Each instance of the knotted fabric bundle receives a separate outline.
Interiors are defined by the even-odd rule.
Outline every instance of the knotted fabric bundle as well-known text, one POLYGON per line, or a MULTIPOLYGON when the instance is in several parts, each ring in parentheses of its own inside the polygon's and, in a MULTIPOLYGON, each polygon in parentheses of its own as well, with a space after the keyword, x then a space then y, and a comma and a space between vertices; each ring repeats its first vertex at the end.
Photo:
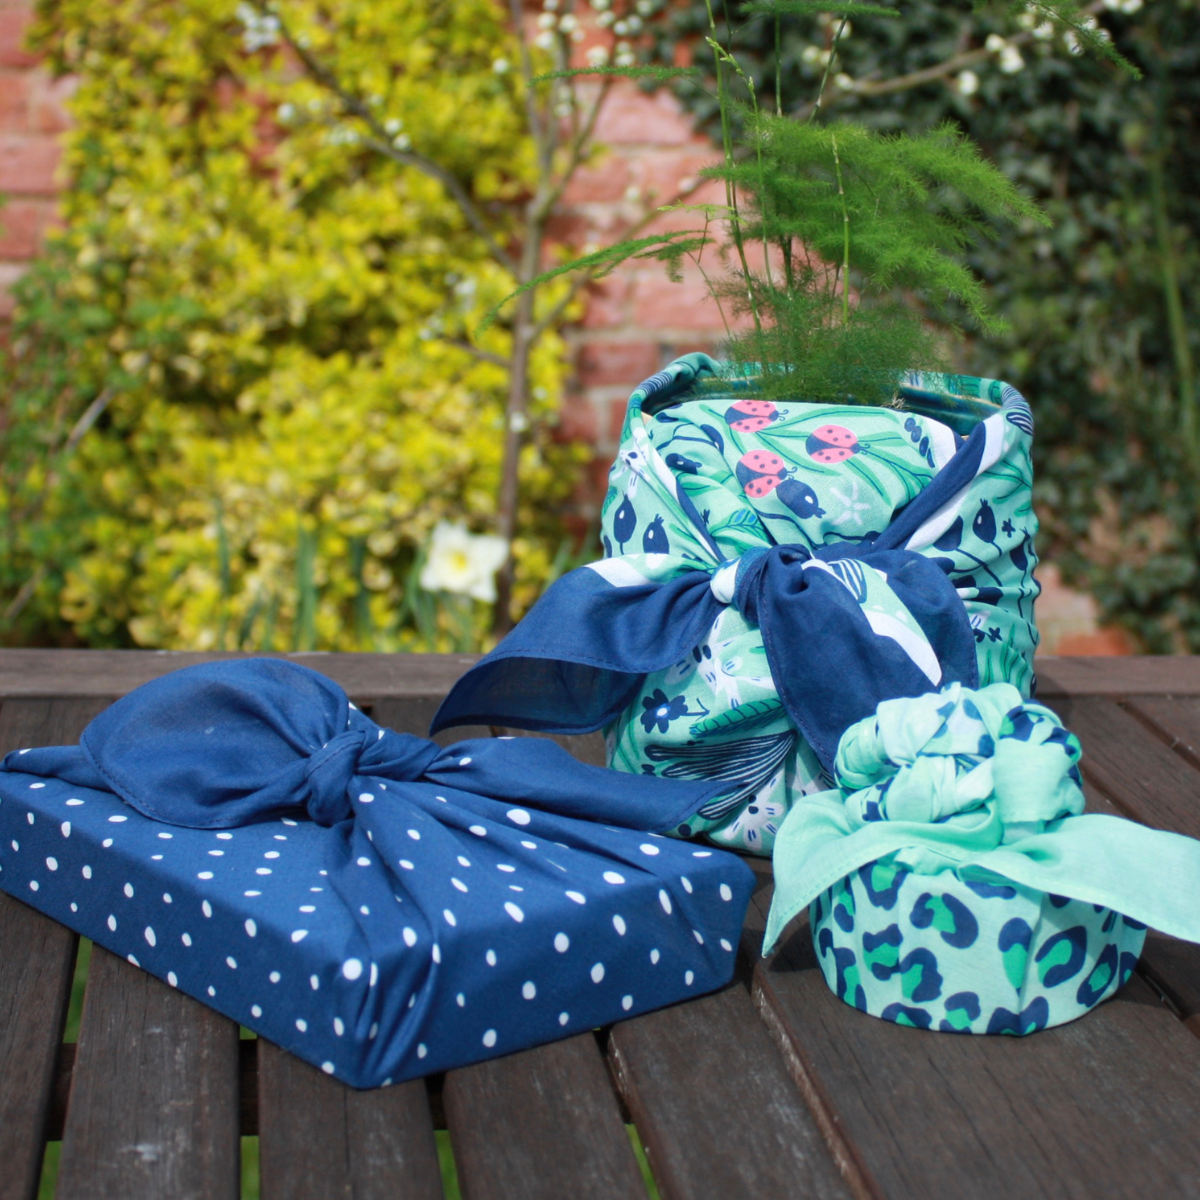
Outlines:
POLYGON ((472 739, 448 748, 381 728, 357 710, 333 681, 284 659, 242 659, 186 668, 143 686, 99 715, 77 746, 13 752, 0 769, 0 887, 355 1087, 372 1086, 444 1070, 566 1036, 717 988, 729 980, 753 875, 736 857, 659 837, 713 797, 720 784, 688 785, 586 767, 547 739, 472 739))
POLYGON ((607 557, 557 580, 515 631, 458 682, 437 715, 433 729, 486 722, 574 734, 607 726, 611 765, 627 772, 723 782, 725 791, 679 828, 731 847, 768 855, 782 818, 799 797, 825 787, 841 734, 889 698, 921 695, 954 681, 972 688, 1002 679, 1029 695, 1035 633, 1032 617, 1035 516, 1031 508, 1031 411, 1015 390, 996 381, 913 375, 901 390, 905 410, 800 403, 783 406, 751 398, 753 381, 718 380, 718 365, 703 355, 688 355, 634 391, 602 518, 607 557))
POLYGON ((792 918, 808 908, 818 958, 830 988, 853 1007, 902 1024, 958 1032, 1022 1034, 1075 1019, 1124 984, 1140 955, 1147 925, 1192 941, 1200 941, 1200 842, 1105 815, 1086 815, 1078 770, 1079 743, 1047 708, 1024 701, 1010 685, 996 684, 975 692, 956 684, 916 700, 891 700, 845 733, 836 755, 836 788, 805 799, 785 820, 774 849, 775 891, 765 941, 768 953, 792 918))

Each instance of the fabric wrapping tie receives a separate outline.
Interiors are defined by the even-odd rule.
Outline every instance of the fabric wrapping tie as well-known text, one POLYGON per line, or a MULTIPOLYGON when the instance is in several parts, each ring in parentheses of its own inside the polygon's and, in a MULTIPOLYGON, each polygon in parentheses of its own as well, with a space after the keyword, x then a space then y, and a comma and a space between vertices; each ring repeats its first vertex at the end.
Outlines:
POLYGON ((242 659, 185 668, 143 686, 105 710, 85 729, 80 746, 14 751, 0 770, 0 887, 354 1086, 374 1086, 452 1068, 580 1032, 721 986, 729 981, 753 874, 733 856, 659 837, 719 788, 629 776, 580 763, 547 738, 471 739, 448 748, 380 727, 355 708, 338 685, 307 668, 280 659, 242 659))
POLYGON ((790 920, 809 907, 815 945, 830 988, 849 1003, 886 1019, 962 1032, 1021 1033, 1074 1019, 1117 990, 1136 963, 1147 926, 1192 941, 1200 941, 1200 842, 1105 815, 1084 815, 1078 770, 1079 744, 1049 709, 1023 701, 1015 688, 999 683, 975 692, 955 685, 916 700, 892 701, 845 733, 836 758, 836 788, 795 806, 780 830, 774 849, 775 890, 763 948, 770 953, 790 920))
POLYGON ((707 570, 685 569, 666 584, 635 577, 603 560, 556 580, 512 634, 457 682, 435 716, 431 732, 462 724, 497 723, 556 733, 589 733, 611 722, 628 704, 643 676, 682 660, 704 638, 722 608, 729 603, 761 630, 767 661, 788 714, 826 767, 831 767, 840 734, 888 698, 920 695, 948 681, 978 686, 974 636, 960 597, 940 566, 928 557, 893 546, 921 516, 914 512, 872 545, 777 546, 707 570))

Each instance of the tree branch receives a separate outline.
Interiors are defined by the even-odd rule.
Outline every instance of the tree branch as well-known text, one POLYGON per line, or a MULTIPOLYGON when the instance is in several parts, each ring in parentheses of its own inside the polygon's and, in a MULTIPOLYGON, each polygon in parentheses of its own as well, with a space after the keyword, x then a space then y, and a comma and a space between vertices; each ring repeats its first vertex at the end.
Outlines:
POLYGON ((469 354, 479 360, 499 367, 508 370, 511 364, 507 358, 477 346, 467 341, 440 335, 437 340, 469 354))
MULTIPOLYGON (((554 306, 535 323, 531 337, 531 344, 535 344, 546 331, 561 318, 563 314, 584 288, 595 281, 599 268, 587 268, 572 276, 566 293, 554 306)), ((648 210, 637 220, 622 232, 616 242, 624 242, 636 236, 650 224, 660 213, 662 205, 648 210)), ((704 181, 698 179, 688 187, 678 192, 670 204, 678 204, 696 192, 704 181)))
MULTIPOLYGON (((369 128, 373 136, 363 140, 363 144, 401 165, 412 167, 443 184, 466 220, 483 239, 493 257, 498 263, 516 277, 517 262, 492 234, 482 214, 461 182, 449 170, 422 154, 394 146, 384 126, 363 100, 343 86, 336 76, 299 43, 277 11, 270 14, 278 19, 281 34, 289 48, 295 53, 311 77, 336 96, 347 113, 361 119, 369 128)), ((265 14, 267 10, 259 5, 259 11, 265 14)))
MULTIPOLYGON (((839 88, 825 102, 827 107, 850 96, 871 97, 901 92, 944 78, 991 57, 993 52, 983 47, 959 53, 929 67, 878 82, 856 81, 851 88, 839 88)), ((1005 41, 1011 46, 1027 45, 1035 39, 1032 31, 1025 30, 1006 37, 1005 41)), ((816 111, 816 105, 809 104, 794 114, 796 119, 805 120, 816 111)), ((1096 14, 1104 10, 1104 4, 1096 0, 1081 10, 1086 14, 1096 14)))

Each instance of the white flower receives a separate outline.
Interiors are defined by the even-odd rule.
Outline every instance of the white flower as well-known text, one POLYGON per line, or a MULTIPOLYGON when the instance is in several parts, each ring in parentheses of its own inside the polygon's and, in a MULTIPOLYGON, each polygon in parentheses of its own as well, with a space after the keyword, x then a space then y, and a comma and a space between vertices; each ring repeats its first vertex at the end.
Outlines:
POLYGON ((834 83, 839 89, 845 91, 852 91, 855 86, 854 79, 848 74, 844 72, 840 72, 835 75, 834 83))
POLYGON ((602 28, 607 28, 615 23, 616 17, 610 10, 600 11, 595 23, 602 28))
POLYGON ((607 48, 600 45, 592 47, 587 54, 587 61, 590 66, 594 67, 598 67, 606 65, 608 61, 609 53, 607 48))
POLYGON ((420 587, 428 591, 444 591, 468 596, 491 604, 496 598, 494 575, 508 557, 507 543, 501 538, 489 535, 472 535, 463 524, 442 521, 435 527, 429 546, 427 559, 419 578, 420 587))
POLYGON ((510 68, 508 60, 500 57, 493 61, 492 68, 495 73, 501 75, 507 73, 510 68))
POLYGON ((558 24, 559 29, 563 32, 569 34, 578 27, 578 19, 573 13, 566 13, 559 19, 558 24))
POLYGON ((611 7, 611 0, 590 0, 591 6, 595 12, 607 12, 611 7))
POLYGON ((540 15, 537 19, 537 25, 540 30, 550 30, 554 28, 557 22, 555 16, 548 12, 540 15))
POLYGON ((1005 38, 1000 35, 995 33, 990 33, 985 42, 985 49, 990 53, 999 53, 1005 49, 1008 44, 1005 38))
POLYGON ((974 95, 978 90, 980 81, 978 75, 974 72, 970 70, 965 70, 957 76, 956 82, 959 93, 964 96, 968 97, 974 95))
POLYGON ((278 106, 277 115, 279 120, 283 123, 288 123, 295 119, 296 115, 296 107, 292 104, 286 102, 278 106))
POLYGON ((625 18, 616 21, 613 27, 614 33, 619 37, 626 37, 630 31, 628 22, 625 18))
POLYGON ((555 38, 553 32, 546 30, 538 34, 535 40, 535 45, 542 49, 549 50, 553 48, 555 43, 555 38))
POLYGON ((654 14, 658 7, 654 0, 637 0, 635 7, 637 13, 643 17, 648 17, 654 14))
POLYGON ((640 16, 633 14, 628 16, 626 21, 629 33, 635 35, 642 31, 643 26, 643 22, 640 16))
POLYGON ((1032 36, 1040 41, 1046 41, 1053 37, 1055 30, 1053 23, 1047 21, 1039 24, 1034 27, 1032 31, 1032 36))
POLYGON ((999 57, 999 69, 1006 74, 1014 74, 1019 72, 1025 67, 1025 62, 1019 50, 1014 46, 1009 45, 1002 50, 999 57))

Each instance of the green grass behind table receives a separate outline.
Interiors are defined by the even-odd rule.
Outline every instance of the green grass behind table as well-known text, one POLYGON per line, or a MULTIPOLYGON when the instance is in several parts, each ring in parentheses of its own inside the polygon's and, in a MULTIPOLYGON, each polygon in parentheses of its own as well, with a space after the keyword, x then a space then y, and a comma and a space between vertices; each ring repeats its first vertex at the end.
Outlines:
MULTIPOLYGON (((68 1012, 64 1032, 64 1042, 75 1043, 78 1039, 84 993, 92 945, 90 939, 80 938, 68 1012)), ((241 1137, 241 1200, 259 1200, 259 1139, 255 1136, 241 1137)), ((461 1200, 456 1166, 448 1131, 436 1130, 435 1135, 445 1200, 461 1200)), ((46 1144, 37 1200, 54 1200, 57 1181, 61 1143, 57 1141, 46 1144)), ((649 1166, 643 1146, 634 1126, 630 1123, 626 1128, 647 1190, 648 1200, 660 1200, 660 1195, 649 1166)), ((253 1037, 253 1032, 242 1027, 240 1037, 253 1037)))

